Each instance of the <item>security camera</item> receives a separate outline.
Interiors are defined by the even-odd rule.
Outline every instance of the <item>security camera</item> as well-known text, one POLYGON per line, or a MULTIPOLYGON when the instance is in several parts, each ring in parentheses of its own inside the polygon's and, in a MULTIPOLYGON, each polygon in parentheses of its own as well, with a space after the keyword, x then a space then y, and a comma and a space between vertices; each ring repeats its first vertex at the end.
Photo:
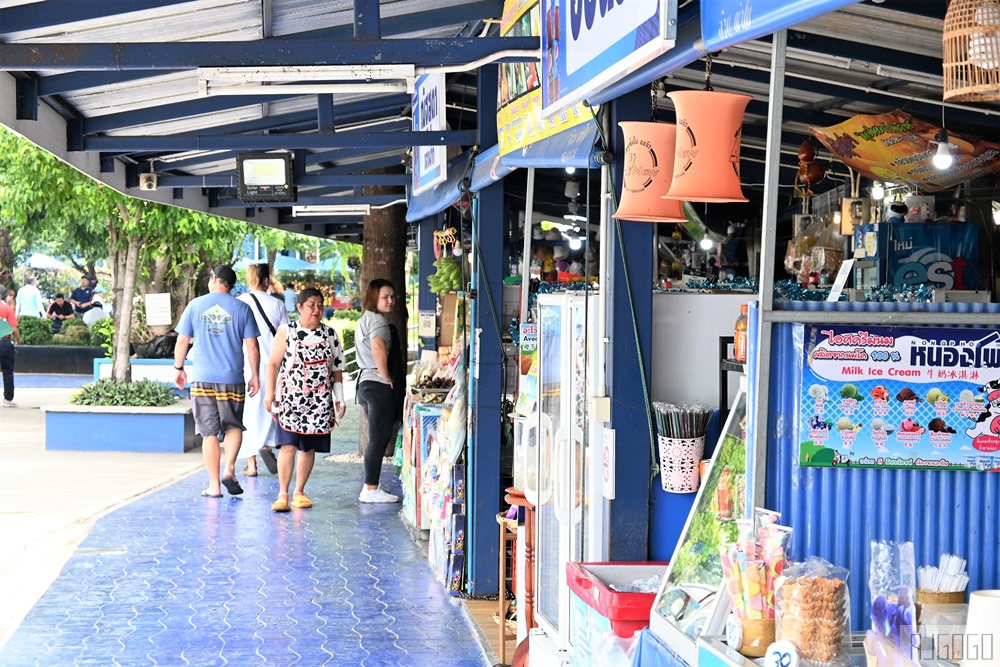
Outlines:
POLYGON ((157 175, 150 173, 148 174, 140 174, 139 179, 139 189, 145 191, 155 191, 157 188, 157 175))

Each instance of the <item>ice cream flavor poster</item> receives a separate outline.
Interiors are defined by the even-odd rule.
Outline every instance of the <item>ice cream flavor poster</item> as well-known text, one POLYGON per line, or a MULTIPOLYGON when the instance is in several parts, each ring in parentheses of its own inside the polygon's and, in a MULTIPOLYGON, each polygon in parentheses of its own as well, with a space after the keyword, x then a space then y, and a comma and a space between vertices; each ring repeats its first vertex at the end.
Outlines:
POLYGON ((800 462, 801 466, 975 470, 1000 470, 1000 331, 987 329, 915 328, 848 325, 805 325, 803 377, 800 398, 800 462))

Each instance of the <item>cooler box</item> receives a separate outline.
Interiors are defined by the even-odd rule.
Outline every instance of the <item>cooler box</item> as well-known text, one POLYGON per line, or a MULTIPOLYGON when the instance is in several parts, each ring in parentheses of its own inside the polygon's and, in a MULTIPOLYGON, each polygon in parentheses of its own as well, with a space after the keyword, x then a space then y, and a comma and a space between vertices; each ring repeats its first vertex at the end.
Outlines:
POLYGON ((588 563, 568 562, 566 569, 567 582, 572 592, 570 606, 570 643, 573 648, 573 665, 591 665, 599 638, 602 642, 606 633, 612 633, 621 639, 629 639, 649 624, 650 614, 656 593, 629 593, 616 591, 611 586, 622 586, 657 575, 665 576, 668 564, 664 562, 624 562, 588 563))

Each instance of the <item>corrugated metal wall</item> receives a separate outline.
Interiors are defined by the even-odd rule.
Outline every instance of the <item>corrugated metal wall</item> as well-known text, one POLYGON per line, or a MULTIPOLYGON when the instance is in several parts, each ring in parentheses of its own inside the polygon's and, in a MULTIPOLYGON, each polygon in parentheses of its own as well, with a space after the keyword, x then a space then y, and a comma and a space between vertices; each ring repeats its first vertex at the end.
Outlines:
MULTIPOLYGON (((869 604, 867 588, 870 540, 885 539, 914 542, 917 565, 936 564, 941 553, 952 552, 969 559, 970 590, 1000 588, 1000 513, 1000 474, 906 470, 800 468, 798 464, 798 406, 802 375, 802 324, 776 324, 773 335, 767 458, 767 507, 782 512, 782 523, 794 527, 790 554, 795 561, 814 554, 851 570, 852 623, 855 629, 868 628, 869 604)), ((1000 304, 924 304, 795 302, 776 304, 776 308, 811 310, 863 310, 867 311, 924 310, 931 312, 977 312, 1000 313, 1000 304)), ((948 326, 930 321, 927 326, 948 326)))

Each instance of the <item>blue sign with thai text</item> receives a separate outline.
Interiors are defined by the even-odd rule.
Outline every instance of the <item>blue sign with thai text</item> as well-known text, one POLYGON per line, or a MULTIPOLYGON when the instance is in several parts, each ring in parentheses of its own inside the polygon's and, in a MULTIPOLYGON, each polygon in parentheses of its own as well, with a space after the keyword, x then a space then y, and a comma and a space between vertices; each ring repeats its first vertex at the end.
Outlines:
POLYGON ((673 46, 677 27, 677 0, 542 0, 542 117, 548 118, 602 89, 673 46))
POLYGON ((858 0, 701 0, 699 5, 701 18, 703 44, 698 44, 699 48, 711 52, 761 37, 851 4, 855 4, 858 0))
POLYGON ((846 325, 804 325, 803 330, 803 367, 799 420, 801 466, 977 470, 1000 470, 1000 330, 961 328, 914 328, 846 325))

